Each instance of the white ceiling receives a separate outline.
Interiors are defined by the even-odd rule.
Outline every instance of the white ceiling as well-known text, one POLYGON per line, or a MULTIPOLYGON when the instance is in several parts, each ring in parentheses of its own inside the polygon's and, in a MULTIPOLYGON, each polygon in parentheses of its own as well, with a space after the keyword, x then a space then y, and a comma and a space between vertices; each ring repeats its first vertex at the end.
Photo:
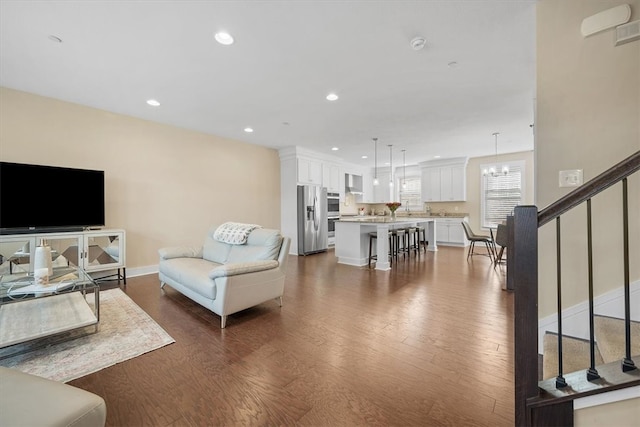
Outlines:
POLYGON ((388 158, 388 144, 393 144, 395 162, 404 148, 408 164, 441 157, 494 155, 494 132, 500 132, 498 147, 499 153, 533 150, 532 130, 535 89, 535 1, 513 0, 327 1, 0 1, 0 85, 118 113, 275 148, 296 145, 338 156, 354 164, 373 165, 373 137, 379 138, 379 161, 388 158), (237 42, 228 47, 214 42, 213 33, 223 29, 231 33, 237 42), (416 52, 409 42, 418 35, 427 38, 426 48, 416 52), (151 97, 161 101, 161 107, 149 107, 145 101, 151 97), (331 91, 341 97, 333 103, 324 98, 331 91), (59 36, 63 43, 51 42, 49 35, 59 36), (249 125, 255 130, 251 135, 242 130, 249 125))

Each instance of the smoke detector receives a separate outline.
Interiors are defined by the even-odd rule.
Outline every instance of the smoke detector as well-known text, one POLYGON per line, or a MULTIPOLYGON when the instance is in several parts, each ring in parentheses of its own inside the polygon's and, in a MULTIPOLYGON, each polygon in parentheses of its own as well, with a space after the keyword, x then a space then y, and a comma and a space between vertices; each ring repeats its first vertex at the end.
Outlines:
POLYGON ((415 37, 415 38, 411 40, 410 44, 412 48, 412 49, 417 51, 423 49, 426 43, 426 39, 423 37, 415 37))

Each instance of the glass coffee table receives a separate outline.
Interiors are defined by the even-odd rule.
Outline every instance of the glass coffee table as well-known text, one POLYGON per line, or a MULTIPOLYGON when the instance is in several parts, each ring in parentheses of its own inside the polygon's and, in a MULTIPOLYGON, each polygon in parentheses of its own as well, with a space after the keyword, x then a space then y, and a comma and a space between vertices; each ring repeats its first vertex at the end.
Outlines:
POLYGON ((0 359, 12 356, 45 345, 77 337, 77 334, 64 334, 68 332, 94 326, 94 333, 98 331, 99 317, 99 287, 85 271, 76 267, 53 268, 53 273, 47 285, 36 284, 32 273, 9 274, 0 277, 0 359), (90 294, 93 294, 93 304, 90 303, 90 294))

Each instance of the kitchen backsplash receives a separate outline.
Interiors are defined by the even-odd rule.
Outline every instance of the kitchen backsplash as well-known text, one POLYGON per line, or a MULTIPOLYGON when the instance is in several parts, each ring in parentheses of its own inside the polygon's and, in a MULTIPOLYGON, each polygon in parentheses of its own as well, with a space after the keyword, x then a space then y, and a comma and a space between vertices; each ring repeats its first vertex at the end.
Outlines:
MULTIPOLYGON (((382 212, 390 213, 389 212, 384 203, 357 203, 355 200, 355 196, 351 194, 346 194, 344 202, 341 202, 340 207, 340 213, 343 215, 355 215, 359 214, 359 209, 364 207, 364 213, 370 216, 373 211, 376 215, 382 212)), ((430 202, 432 203, 424 203, 425 209, 421 212, 427 214, 427 204, 430 208, 431 215, 437 215, 441 213, 448 213, 452 214, 461 213, 468 213, 466 202, 430 202)), ((402 206, 397 212, 402 215, 402 206)), ((419 212, 412 211, 412 215, 419 212)))

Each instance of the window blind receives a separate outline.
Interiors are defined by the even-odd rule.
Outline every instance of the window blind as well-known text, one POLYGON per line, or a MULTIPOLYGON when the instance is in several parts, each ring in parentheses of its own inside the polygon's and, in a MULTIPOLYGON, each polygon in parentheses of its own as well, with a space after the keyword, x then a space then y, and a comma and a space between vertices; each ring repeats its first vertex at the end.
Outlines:
POLYGON ((412 176, 405 179, 399 179, 400 185, 399 200, 402 204, 401 210, 408 209, 414 211, 421 211, 423 208, 423 204, 421 194, 421 180, 420 176, 412 176), (402 182, 405 182, 407 188, 402 189, 402 182))
POLYGON ((522 203, 523 195, 522 183, 523 171, 523 164, 509 164, 509 172, 507 175, 487 176, 483 176, 482 225, 485 228, 495 227, 504 221, 508 215, 512 215, 514 207, 522 203))

